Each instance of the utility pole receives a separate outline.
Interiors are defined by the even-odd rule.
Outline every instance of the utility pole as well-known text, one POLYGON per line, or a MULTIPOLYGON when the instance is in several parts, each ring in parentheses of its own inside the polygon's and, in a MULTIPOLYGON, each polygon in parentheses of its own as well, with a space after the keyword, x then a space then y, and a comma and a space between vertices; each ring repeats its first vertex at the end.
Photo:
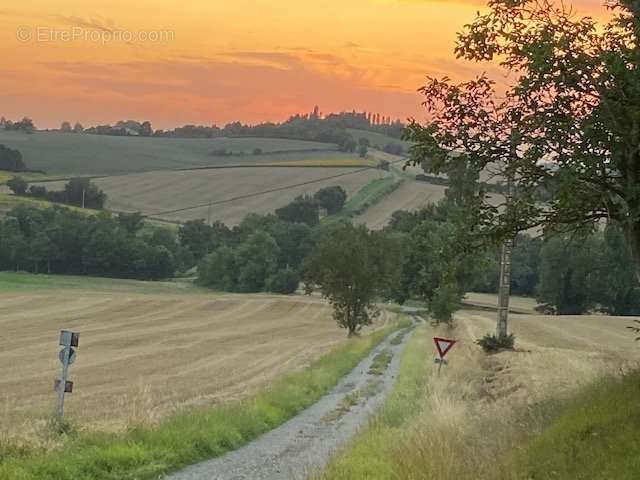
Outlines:
POLYGON ((513 245, 513 239, 508 239, 503 243, 501 255, 501 262, 498 303, 499 301, 498 311, 497 334, 498 338, 506 337, 508 333, 508 317, 510 294, 511 257, 513 245))
MULTIPOLYGON (((502 246, 500 268, 498 303, 497 337, 502 338, 508 336, 508 318, 510 294, 511 260, 514 241, 512 237, 504 241, 502 246)), ((507 216, 512 205, 514 184, 512 175, 507 172, 507 187, 505 207, 507 211, 507 216)), ((510 158, 515 159, 517 154, 516 149, 517 145, 513 129, 510 136, 510 158)))
POLYGON ((85 207, 85 190, 86 192, 85 188, 83 188, 82 193, 82 209, 86 208, 85 207))

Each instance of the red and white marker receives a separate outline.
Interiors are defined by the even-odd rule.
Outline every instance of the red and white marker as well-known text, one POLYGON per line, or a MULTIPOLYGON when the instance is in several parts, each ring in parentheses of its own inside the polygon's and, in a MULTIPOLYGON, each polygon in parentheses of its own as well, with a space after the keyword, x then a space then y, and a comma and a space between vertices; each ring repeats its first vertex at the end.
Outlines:
POLYGON ((435 363, 439 364, 438 375, 443 364, 447 364, 445 357, 457 341, 449 339, 438 337, 434 337, 434 341, 439 357, 435 359, 435 363))

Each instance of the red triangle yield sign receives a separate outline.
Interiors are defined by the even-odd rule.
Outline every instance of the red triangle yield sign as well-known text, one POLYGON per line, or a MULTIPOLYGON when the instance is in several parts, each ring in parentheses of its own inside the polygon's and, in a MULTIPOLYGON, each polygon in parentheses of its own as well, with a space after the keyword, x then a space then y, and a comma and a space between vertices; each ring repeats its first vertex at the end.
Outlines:
POLYGON ((438 352, 441 359, 445 357, 449 351, 457 341, 438 337, 434 337, 434 341, 438 352))

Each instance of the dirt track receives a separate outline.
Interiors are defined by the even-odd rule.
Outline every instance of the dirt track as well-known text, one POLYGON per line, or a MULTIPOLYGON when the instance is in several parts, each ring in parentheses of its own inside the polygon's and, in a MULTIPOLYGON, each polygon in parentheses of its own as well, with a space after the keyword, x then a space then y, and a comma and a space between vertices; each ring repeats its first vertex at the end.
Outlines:
POLYGON ((69 418, 81 424, 116 430, 131 423, 154 421, 174 409, 184 405, 212 402, 248 394, 284 372, 299 369, 345 339, 345 333, 336 327, 329 305, 316 298, 260 295, 184 294, 138 294, 71 291, 10 293, 0 294, 0 369, 3 373, 0 384, 3 408, 0 412, 0 430, 4 427, 15 433, 28 434, 30 422, 51 412, 54 403, 53 382, 59 372, 57 337, 60 329, 67 328, 81 332, 77 362, 71 367, 70 378, 75 382, 74 393, 68 397, 67 410, 69 418))
POLYGON ((400 355, 414 331, 409 331, 405 336, 402 331, 383 342, 351 372, 343 378, 335 388, 315 404, 284 424, 245 446, 224 456, 189 467, 167 478, 171 480, 287 480, 301 478, 326 464, 332 454, 339 450, 367 421, 369 415, 377 409, 394 386, 400 367, 400 355), (382 375, 373 374, 369 369, 375 357, 384 352, 394 355, 382 375), (404 335, 400 344, 391 344, 389 340, 398 335, 404 335), (350 407, 344 408, 346 400, 350 407))

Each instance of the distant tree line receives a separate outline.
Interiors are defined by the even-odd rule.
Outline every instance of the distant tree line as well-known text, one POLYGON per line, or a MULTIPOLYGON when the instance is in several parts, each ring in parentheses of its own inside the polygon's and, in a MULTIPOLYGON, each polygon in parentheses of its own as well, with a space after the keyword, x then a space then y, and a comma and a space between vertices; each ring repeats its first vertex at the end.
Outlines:
MULTIPOLYGON (((296 115, 281 123, 268 122, 255 125, 249 125, 238 122, 227 123, 224 127, 196 125, 186 125, 170 130, 153 130, 150 121, 140 122, 131 120, 121 121, 114 125, 101 125, 84 129, 78 124, 72 129, 69 122, 64 122, 60 130, 68 133, 75 132, 103 135, 184 138, 256 137, 295 139, 336 144, 344 152, 356 152, 358 148, 357 142, 346 129, 360 129, 379 133, 400 139, 405 125, 400 122, 376 123, 376 117, 366 113, 347 112, 332 114, 322 118, 315 112, 307 115, 296 115)), ((387 146, 379 146, 389 153, 401 154, 405 151, 400 144, 390 143, 387 146)), ((377 120, 380 121, 379 114, 377 120)))
POLYGON ((61 191, 49 191, 45 186, 39 185, 33 185, 29 187, 29 183, 20 177, 15 177, 7 181, 7 186, 12 190, 15 195, 44 199, 49 201, 99 210, 103 209, 108 196, 87 178, 75 178, 70 180, 61 191))
MULTIPOLYGON (((558 233, 545 238, 533 238, 526 234, 518 234, 514 244, 511 267, 511 294, 537 297, 541 312, 555 314, 582 314, 595 311, 613 315, 640 315, 640 286, 635 279, 631 251, 623 233, 617 225, 611 224, 602 231, 575 236, 558 233)), ((416 212, 396 211, 387 229, 409 235, 417 248, 410 256, 403 274, 400 299, 416 297, 423 298, 425 292, 434 292, 446 274, 445 270, 434 277, 424 277, 423 265, 442 263, 449 248, 453 248, 455 234, 452 229, 439 239, 437 232, 451 221, 452 213, 446 199, 437 205, 430 205, 416 212)), ((486 251, 471 250, 469 255, 459 251, 454 253, 456 269, 450 276, 457 292, 453 297, 459 300, 465 291, 497 293, 500 267, 500 252, 497 247, 486 251)))
POLYGON ((36 128, 34 123, 32 119, 25 117, 21 120, 15 122, 10 120, 5 119, 5 117, 0 117, 0 130, 15 131, 31 134, 31 133, 35 132, 36 128))
POLYGON ((156 229, 142 233, 142 216, 135 214, 122 214, 116 217, 103 213, 93 216, 80 213, 61 207, 42 209, 21 205, 9 212, 0 222, 0 269, 26 271, 36 273, 87 275, 148 280, 157 280, 171 277, 189 263, 189 254, 181 248, 175 235, 169 229, 156 229))

